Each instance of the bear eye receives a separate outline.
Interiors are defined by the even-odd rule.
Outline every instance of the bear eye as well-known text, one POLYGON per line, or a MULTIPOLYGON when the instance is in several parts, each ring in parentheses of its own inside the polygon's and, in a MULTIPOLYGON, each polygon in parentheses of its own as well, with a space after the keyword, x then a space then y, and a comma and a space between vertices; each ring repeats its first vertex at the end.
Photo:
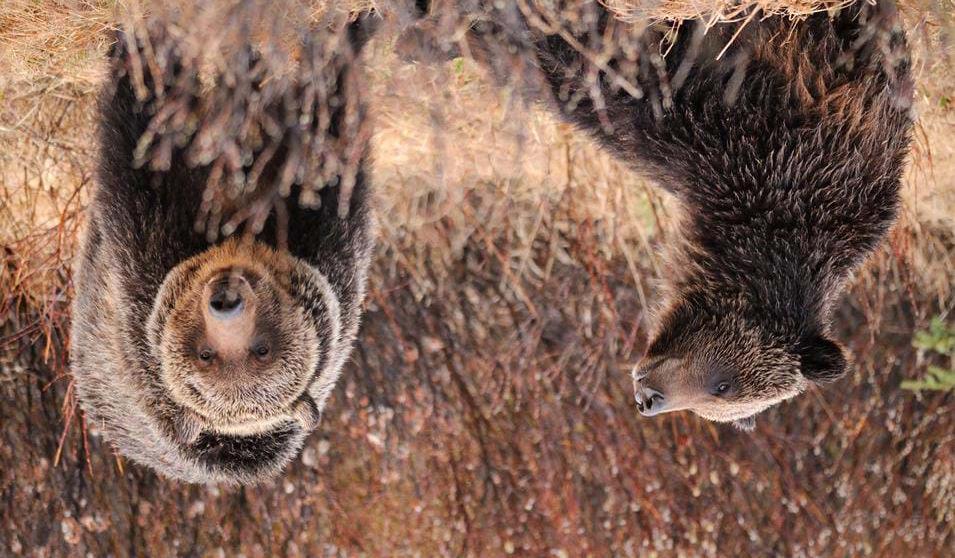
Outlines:
POLYGON ((731 387, 730 383, 726 381, 718 383, 714 390, 714 395, 720 396, 725 394, 729 392, 731 387))
POLYGON ((270 349, 268 345, 264 344, 261 344, 254 347, 253 351, 256 356, 260 358, 266 357, 270 353, 270 349))
POLYGON ((198 354, 198 358, 205 363, 211 362, 213 358, 214 354, 210 349, 206 348, 201 350, 198 354))

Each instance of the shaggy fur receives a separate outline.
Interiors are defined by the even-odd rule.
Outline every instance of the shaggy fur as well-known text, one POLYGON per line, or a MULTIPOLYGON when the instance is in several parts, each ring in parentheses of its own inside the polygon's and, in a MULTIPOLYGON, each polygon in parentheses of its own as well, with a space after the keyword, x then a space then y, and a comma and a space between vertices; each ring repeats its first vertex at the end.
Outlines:
MULTIPOLYGON (((536 43, 540 65, 563 114, 679 198, 685 209, 682 240, 672 251, 663 310, 643 361, 634 369, 638 403, 646 414, 687 409, 714 421, 740 421, 804 390, 808 383, 830 382, 845 374, 846 360, 841 349, 829 336, 831 308, 849 275, 881 241, 896 215, 900 182, 910 141, 912 84, 904 41, 892 4, 848 8, 833 18, 818 13, 799 23, 778 16, 750 22, 717 60, 739 26, 722 24, 706 32, 700 22, 685 22, 667 58, 656 64, 651 49, 660 37, 652 32, 640 39, 648 47, 637 65, 623 57, 611 60, 607 66, 626 76, 628 63, 644 85, 643 98, 637 99, 600 72, 597 89, 586 77, 592 67, 562 38, 552 36, 536 43), (659 393, 661 408, 651 409, 647 398, 659 393)), ((581 36, 581 43, 600 52, 599 41, 615 33, 604 13, 594 18, 601 33, 581 36)))
POLYGON ((831 308, 849 276, 882 240, 896 215, 900 182, 910 141, 912 85, 906 44, 892 3, 859 3, 831 17, 823 12, 798 22, 778 16, 705 28, 701 21, 683 21, 674 39, 664 40, 673 25, 661 24, 638 33, 615 19, 597 2, 531 3, 523 8, 486 3, 473 11, 468 50, 500 77, 523 62, 505 59, 508 52, 531 52, 541 71, 544 95, 549 96, 562 116, 595 137, 614 154, 650 176, 683 203, 682 238, 672 245, 661 310, 645 356, 633 371, 639 407, 644 414, 687 409, 709 419, 751 427, 753 414, 804 390, 811 383, 831 382, 845 374, 846 357, 829 335, 831 308))
MULTIPOLYGON (((273 215, 255 241, 231 238, 212 246, 193 228, 209 168, 189 168, 176 150, 168 172, 133 167, 137 143, 148 126, 157 104, 151 98, 140 104, 122 62, 127 56, 122 36, 115 47, 113 73, 100 102, 100 158, 97 188, 88 212, 88 224, 75 276, 76 296, 73 308, 72 367, 80 399, 90 419, 122 454, 163 474, 192 482, 250 483, 277 474, 296 455, 317 421, 356 336, 373 244, 373 224, 366 173, 358 171, 346 218, 339 216, 339 180, 321 189, 321 207, 310 209, 288 204, 288 251, 276 249, 277 226, 273 215), (213 270, 232 267, 244 268, 256 276, 260 315, 275 343, 270 360, 246 381, 217 384, 200 394, 194 337, 201 323, 197 309, 200 292, 213 270)), ((331 112, 333 135, 345 113, 341 108, 331 112)), ((353 46, 358 49, 365 36, 353 32, 353 46)), ((342 88, 351 67, 344 67, 338 83, 342 88)))

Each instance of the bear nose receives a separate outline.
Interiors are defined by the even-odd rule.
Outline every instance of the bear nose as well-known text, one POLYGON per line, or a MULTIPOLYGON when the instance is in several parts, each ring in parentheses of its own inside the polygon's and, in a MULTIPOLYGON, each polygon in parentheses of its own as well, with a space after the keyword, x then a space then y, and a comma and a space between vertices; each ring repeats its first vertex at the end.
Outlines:
POLYGON ((665 409, 666 403, 664 395, 660 392, 652 388, 646 387, 638 387, 635 394, 635 398, 638 410, 642 416, 652 416, 660 413, 665 409))
POLYGON ((244 307, 244 301, 242 295, 242 289, 240 285, 235 283, 245 283, 244 279, 240 277, 237 281, 232 280, 219 282, 213 286, 211 295, 208 303, 210 312, 212 316, 218 319, 228 319, 233 318, 241 314, 244 307))

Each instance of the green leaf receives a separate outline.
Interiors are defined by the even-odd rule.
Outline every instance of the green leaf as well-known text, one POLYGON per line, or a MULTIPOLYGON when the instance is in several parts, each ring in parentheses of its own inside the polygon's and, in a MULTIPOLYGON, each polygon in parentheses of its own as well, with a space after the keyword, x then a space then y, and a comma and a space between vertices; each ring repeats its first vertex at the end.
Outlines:
POLYGON ((926 390, 941 391, 955 389, 955 370, 946 370, 937 366, 929 366, 925 377, 920 380, 908 380, 901 382, 900 386, 902 389, 915 391, 926 390))
POLYGON ((955 352, 955 328, 949 326, 944 322, 940 316, 936 316, 931 321, 927 330, 916 332, 913 339, 913 346, 921 350, 929 351, 945 355, 950 355, 955 352))

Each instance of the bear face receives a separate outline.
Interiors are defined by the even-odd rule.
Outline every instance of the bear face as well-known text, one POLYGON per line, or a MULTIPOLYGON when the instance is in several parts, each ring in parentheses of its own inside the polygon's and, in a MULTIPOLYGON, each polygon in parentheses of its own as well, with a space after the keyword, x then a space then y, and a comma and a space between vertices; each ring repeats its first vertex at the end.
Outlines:
POLYGON ((231 241, 207 251, 179 265, 170 272, 159 293, 147 327, 151 343, 158 353, 162 380, 172 400, 201 419, 207 426, 219 432, 248 433, 259 431, 289 414, 292 406, 302 397, 318 369, 322 347, 335 341, 337 334, 319 335, 324 324, 315 322, 287 281, 294 263, 289 257, 261 243, 249 244, 231 241))
POLYGON ((124 342, 136 338, 137 314, 122 286, 122 276, 101 263, 115 259, 101 242, 97 221, 90 226, 77 275, 77 295, 74 308, 73 370, 79 395, 90 418, 125 455, 167 476, 195 482, 251 483, 276 475, 297 455, 308 433, 317 426, 324 404, 323 393, 314 393, 316 387, 334 382, 355 331, 343 331, 339 299, 327 277, 306 262, 263 244, 232 239, 192 256, 169 271, 156 293, 154 306, 143 326, 145 344, 124 342))
POLYGON ((677 411, 691 411, 703 418, 719 422, 731 422, 745 431, 752 428, 754 415, 805 390, 810 384, 834 381, 845 373, 846 361, 841 348, 831 340, 819 334, 810 334, 789 339, 763 327, 756 321, 746 321, 744 312, 720 308, 716 313, 698 300, 682 303, 665 315, 644 356, 634 370, 635 397, 640 415, 650 416, 677 411))

